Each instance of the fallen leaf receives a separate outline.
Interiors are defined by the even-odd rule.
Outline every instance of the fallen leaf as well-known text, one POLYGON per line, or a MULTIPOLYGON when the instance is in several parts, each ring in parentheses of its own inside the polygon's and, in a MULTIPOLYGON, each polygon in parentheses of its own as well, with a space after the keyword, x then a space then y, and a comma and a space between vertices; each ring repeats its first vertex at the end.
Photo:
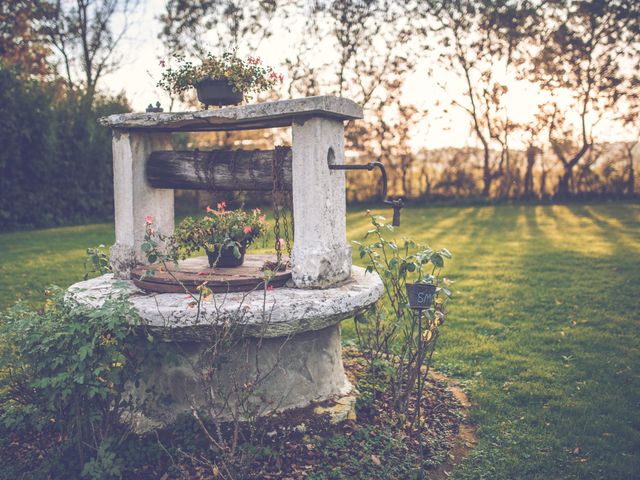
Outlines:
POLYGON ((379 457, 373 454, 372 453, 371 458, 372 462, 377 466, 379 466, 381 465, 381 461, 379 457))

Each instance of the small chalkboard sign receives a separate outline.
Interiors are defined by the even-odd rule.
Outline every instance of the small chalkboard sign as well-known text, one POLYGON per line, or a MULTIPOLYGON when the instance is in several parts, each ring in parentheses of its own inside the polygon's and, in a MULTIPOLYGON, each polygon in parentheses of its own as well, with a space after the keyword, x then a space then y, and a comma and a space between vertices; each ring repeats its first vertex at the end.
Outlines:
POLYGON ((435 285, 420 283, 416 283, 412 284, 406 284, 406 289, 409 302, 409 307, 413 309, 427 309, 431 307, 436 290, 436 286, 435 285))

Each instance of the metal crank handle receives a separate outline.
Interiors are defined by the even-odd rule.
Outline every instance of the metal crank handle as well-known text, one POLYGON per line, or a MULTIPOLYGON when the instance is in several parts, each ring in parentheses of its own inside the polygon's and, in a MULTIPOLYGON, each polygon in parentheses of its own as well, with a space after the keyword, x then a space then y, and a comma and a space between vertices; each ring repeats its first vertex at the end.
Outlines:
POLYGON ((387 194, 387 174, 384 166, 381 162, 375 161, 377 162, 370 162, 366 164, 329 164, 329 170, 366 170, 370 171, 377 167, 380 169, 381 177, 383 203, 390 205, 393 209, 393 214, 392 225, 396 227, 400 226, 400 211, 404 205, 402 198, 390 199, 387 194))

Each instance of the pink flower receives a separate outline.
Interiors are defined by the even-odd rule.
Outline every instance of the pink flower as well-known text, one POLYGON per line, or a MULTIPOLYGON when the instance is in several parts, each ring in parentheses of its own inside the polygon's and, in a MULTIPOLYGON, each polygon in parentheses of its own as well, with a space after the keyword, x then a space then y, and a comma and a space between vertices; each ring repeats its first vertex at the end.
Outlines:
POLYGON ((261 224, 265 224, 266 220, 266 219, 265 215, 263 215, 259 217, 259 223, 261 224))
POLYGON ((261 213, 261 210, 258 208, 254 208, 252 211, 253 213, 257 215, 257 214, 261 213))
POLYGON ((145 220, 147 225, 149 225, 153 224, 154 221, 152 216, 151 215, 147 215, 145 220))
POLYGON ((218 210, 223 212, 226 206, 226 203, 223 201, 217 204, 217 208, 218 210))
POLYGON ((274 79, 278 77, 277 73, 275 71, 271 71, 269 77, 272 79, 274 79))
POLYGON ((273 291, 274 289, 275 288, 271 285, 268 285, 266 288, 267 291, 273 291))
POLYGON ((209 206, 206 207, 206 212, 209 213, 216 212, 209 206))
POLYGON ((243 228, 243 232, 246 234, 248 234, 252 232, 252 227, 248 225, 243 228))
POLYGON ((166 60, 162 59, 159 61, 159 65, 164 68, 165 66, 165 61, 166 60))
POLYGON ((278 77, 278 78, 280 82, 281 83, 282 83, 284 79, 284 75, 283 74, 279 74, 278 77))

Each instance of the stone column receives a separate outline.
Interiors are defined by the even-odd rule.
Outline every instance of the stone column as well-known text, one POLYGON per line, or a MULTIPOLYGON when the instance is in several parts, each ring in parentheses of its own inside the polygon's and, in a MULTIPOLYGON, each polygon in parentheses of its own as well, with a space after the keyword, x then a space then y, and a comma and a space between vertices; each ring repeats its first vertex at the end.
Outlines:
POLYGON ((315 117, 304 121, 295 119, 292 126, 292 184, 295 232, 292 256, 292 278, 297 288, 328 288, 350 277, 352 264, 351 249, 346 240, 346 211, 345 176, 344 171, 333 171, 328 168, 329 162, 339 164, 344 163, 344 130, 343 121, 324 117, 315 117))
POLYGON ((138 133, 131 131, 124 131, 115 129, 113 133, 112 147, 113 153, 115 224, 116 242, 110 249, 111 264, 116 278, 130 279, 131 269, 138 264, 145 263, 145 258, 140 249, 145 233, 145 218, 152 215, 154 222, 154 227, 164 234, 173 234, 174 226, 174 191, 170 189, 155 189, 148 184, 145 173, 145 166, 148 155, 155 150, 172 150, 170 133, 138 133))

